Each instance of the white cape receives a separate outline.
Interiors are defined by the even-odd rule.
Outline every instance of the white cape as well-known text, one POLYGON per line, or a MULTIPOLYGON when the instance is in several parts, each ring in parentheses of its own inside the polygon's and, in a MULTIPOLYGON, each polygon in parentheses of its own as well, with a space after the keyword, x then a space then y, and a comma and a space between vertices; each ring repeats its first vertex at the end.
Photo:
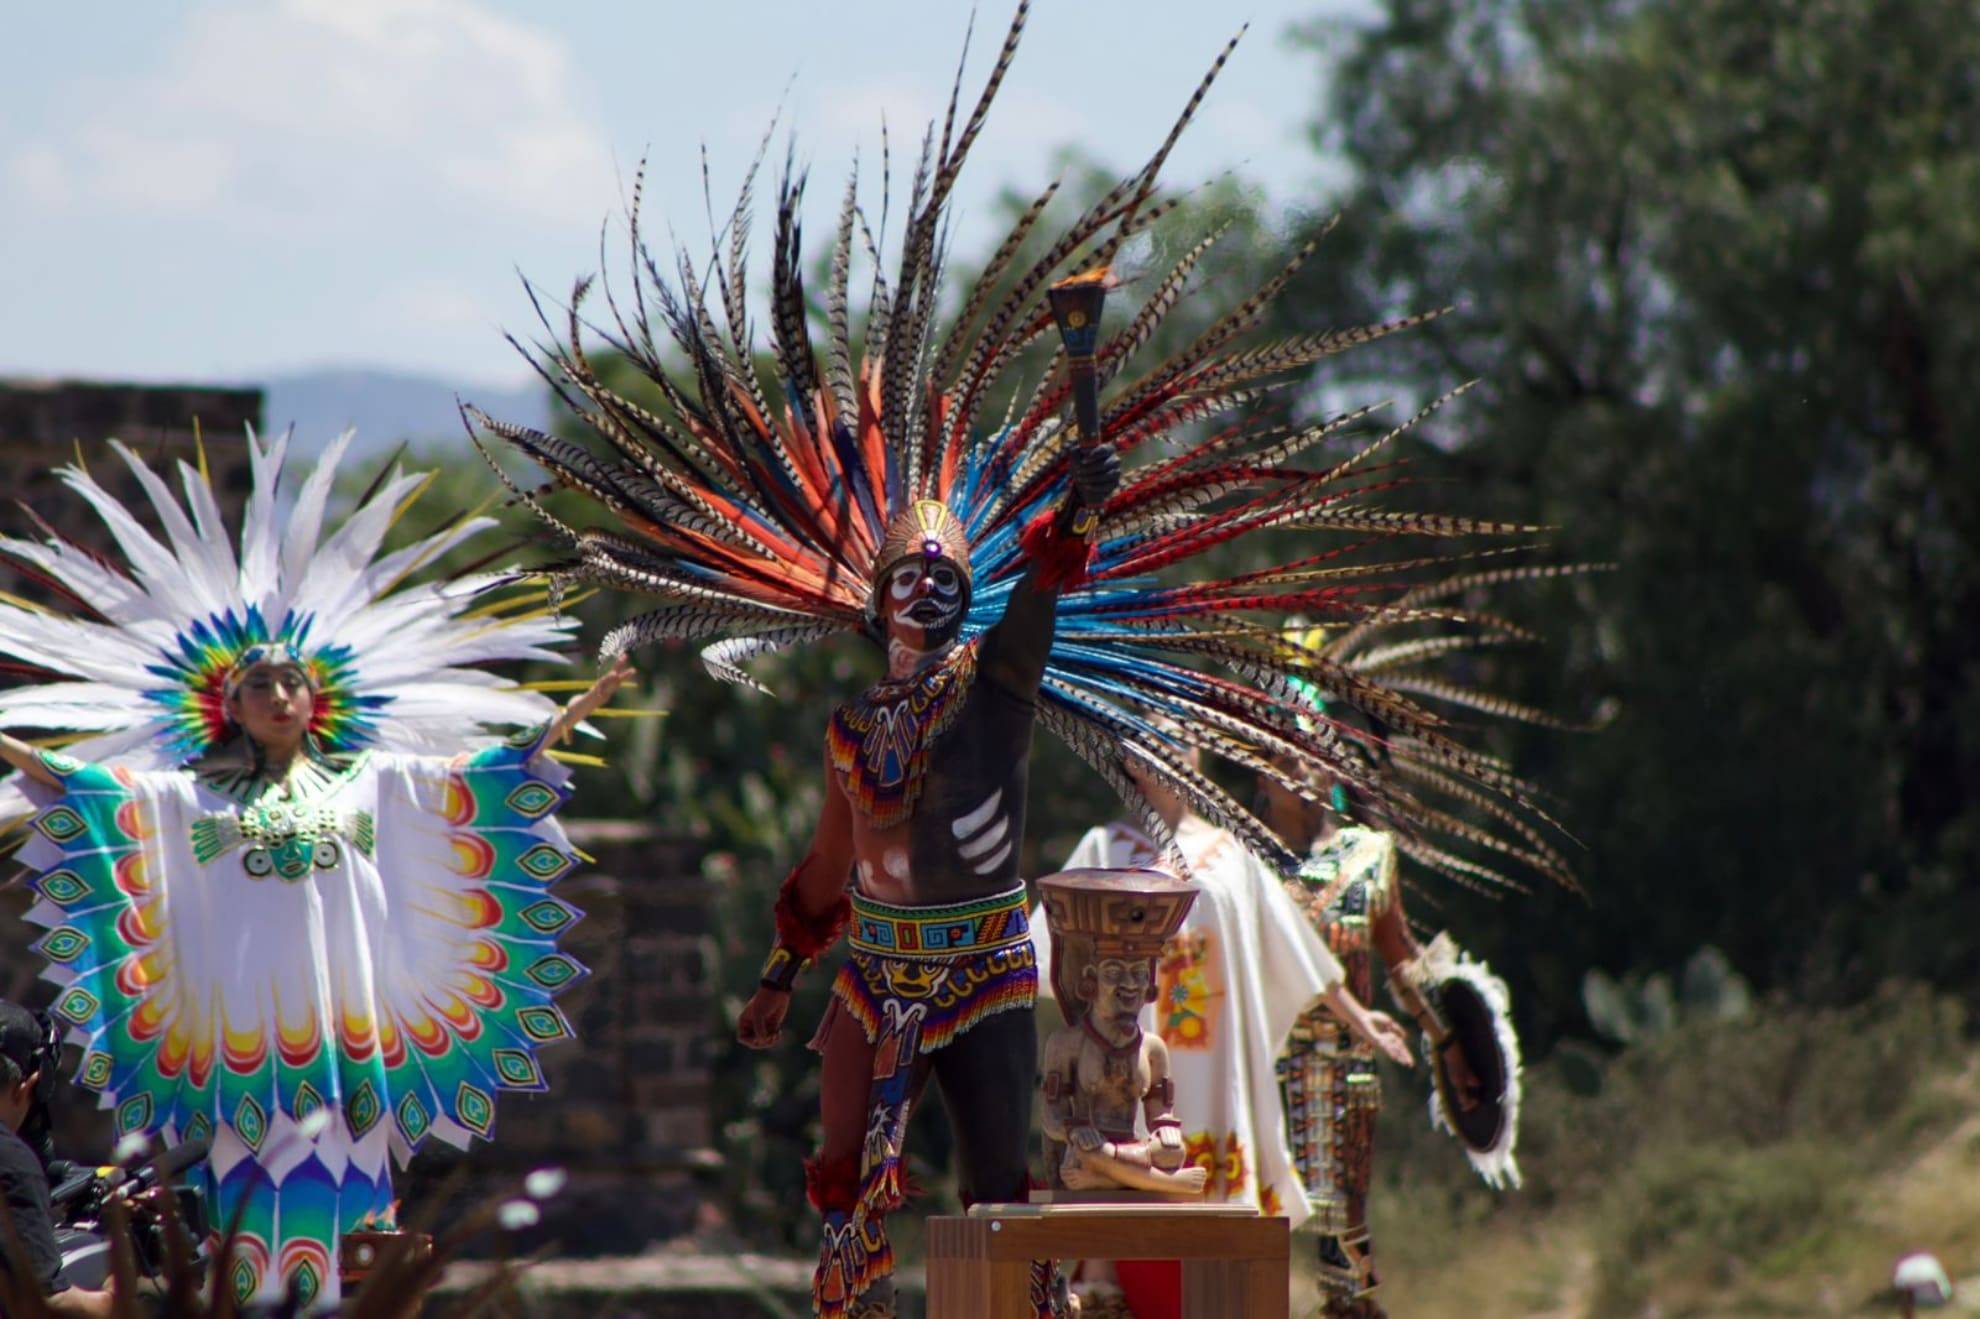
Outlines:
MULTIPOLYGON (((1176 1108, 1193 1159, 1212 1170, 1207 1199, 1247 1202, 1269 1213, 1284 1213, 1296 1230, 1311 1211, 1289 1150, 1276 1066, 1291 1028, 1317 997, 1343 979, 1339 963, 1288 897, 1278 876, 1224 831, 1191 816, 1177 829, 1176 842, 1193 871, 1200 893, 1181 930, 1166 947, 1157 967, 1158 1000, 1144 1011, 1143 1029, 1159 1034, 1168 1045, 1176 1088, 1176 1108)), ((1163 868, 1160 849, 1131 825, 1118 822, 1088 831, 1063 868, 1163 868)), ((1043 994, 1050 996, 1051 937, 1041 908, 1032 918, 1043 994)))

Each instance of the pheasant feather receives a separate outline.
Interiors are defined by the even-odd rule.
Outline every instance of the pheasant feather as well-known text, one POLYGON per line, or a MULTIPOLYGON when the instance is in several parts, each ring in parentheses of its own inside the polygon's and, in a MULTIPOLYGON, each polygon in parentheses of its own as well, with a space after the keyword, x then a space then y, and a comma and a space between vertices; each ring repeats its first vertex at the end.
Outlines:
MULTIPOLYGON (((549 572, 654 597, 656 606, 605 638, 607 654, 647 643, 693 642, 716 677, 747 684, 754 657, 838 633, 871 633, 866 606, 890 520, 914 499, 945 503, 966 533, 971 591, 965 638, 991 627, 1034 562, 1026 531, 1066 499, 1075 444, 1064 350, 1027 352, 1052 336, 1048 289, 1074 274, 1100 278, 1128 240, 1170 212, 1160 172, 1233 52, 1223 49, 1144 163, 1055 230, 1056 182, 1032 195, 969 288, 949 288, 948 229, 956 184, 1018 49, 1029 7, 1020 3, 973 101, 960 68, 944 111, 919 139, 897 241, 887 234, 891 143, 883 130, 877 209, 855 174, 837 203, 816 307, 804 284, 806 176, 787 163, 775 189, 767 321, 774 371, 757 376, 741 295, 755 166, 709 255, 679 255, 668 278, 639 235, 639 181, 628 213, 636 290, 606 337, 642 384, 643 405, 624 398, 591 367, 577 318, 536 361, 574 399, 588 457, 521 427, 481 427, 590 503, 609 530, 554 531, 578 553, 549 572), (869 294, 858 333, 850 293, 863 257, 869 294), (1033 384, 1015 377, 1049 358, 1033 384)), ((1466 882, 1496 886, 1491 859, 1565 876, 1530 788, 1443 712, 1539 715, 1500 697, 1469 698, 1438 661, 1525 635, 1448 582, 1480 537, 1519 547, 1537 528, 1386 505, 1412 478, 1387 451, 1461 388, 1388 431, 1359 437, 1321 466, 1302 466, 1319 448, 1356 436, 1375 404, 1289 428, 1259 405, 1337 356, 1446 314, 1442 309, 1256 343, 1251 335, 1315 249, 1311 242, 1179 349, 1155 359, 1151 352, 1223 231, 1193 241, 1096 353, 1104 442, 1123 458, 1123 484, 1103 511, 1085 575, 1058 594, 1057 633, 1039 700, 1040 720, 1121 794, 1154 837, 1162 837, 1134 775, 1168 786, 1264 856, 1289 865, 1294 854, 1193 758, 1302 791, 1317 778, 1345 781, 1384 818, 1425 837, 1420 850, 1466 882), (1412 772, 1380 767, 1370 734, 1309 708, 1307 689, 1377 721, 1412 772), (1314 654, 1286 641, 1282 623, 1295 612, 1347 629, 1352 645, 1314 654), (1204 572, 1204 555, 1237 546, 1251 572, 1204 572), (1402 535, 1448 541, 1403 558, 1383 552, 1402 535)))

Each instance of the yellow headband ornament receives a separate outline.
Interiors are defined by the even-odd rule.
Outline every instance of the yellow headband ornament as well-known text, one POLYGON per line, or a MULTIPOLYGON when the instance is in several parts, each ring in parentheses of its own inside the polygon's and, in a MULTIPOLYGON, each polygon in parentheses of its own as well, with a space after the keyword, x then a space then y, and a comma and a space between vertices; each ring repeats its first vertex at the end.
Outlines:
POLYGON ((942 502, 930 499, 915 500, 891 519, 875 561, 874 586, 878 585, 895 566, 910 558, 945 559, 957 566, 967 587, 971 580, 968 533, 959 518, 942 502))
POLYGON ((1296 620, 1289 623, 1284 636, 1302 653, 1301 660, 1318 655, 1325 646, 1327 638, 1325 627, 1316 625, 1309 626, 1301 621, 1296 620))

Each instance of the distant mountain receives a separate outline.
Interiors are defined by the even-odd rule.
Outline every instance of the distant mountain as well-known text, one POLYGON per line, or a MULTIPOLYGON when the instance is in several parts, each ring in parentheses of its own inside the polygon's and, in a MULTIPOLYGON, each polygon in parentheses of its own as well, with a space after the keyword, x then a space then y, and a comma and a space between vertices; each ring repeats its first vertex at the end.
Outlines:
POLYGON ((353 456, 386 455, 404 439, 419 447, 464 439, 455 401, 458 397, 503 420, 541 428, 549 423, 548 389, 534 381, 515 386, 468 385, 439 378, 361 368, 316 370, 266 379, 265 424, 272 433, 294 424, 296 442, 303 452, 315 452, 346 428, 356 428, 353 456))

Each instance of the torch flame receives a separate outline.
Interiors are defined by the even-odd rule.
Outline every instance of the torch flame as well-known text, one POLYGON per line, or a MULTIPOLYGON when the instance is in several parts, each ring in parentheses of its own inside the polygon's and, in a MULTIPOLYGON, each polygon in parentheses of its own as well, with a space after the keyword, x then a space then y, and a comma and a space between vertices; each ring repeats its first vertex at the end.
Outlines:
POLYGON ((1114 277, 1112 266, 1102 266, 1092 270, 1083 272, 1070 276, 1051 285, 1052 289, 1067 289, 1098 285, 1107 289, 1117 287, 1120 281, 1114 277))

